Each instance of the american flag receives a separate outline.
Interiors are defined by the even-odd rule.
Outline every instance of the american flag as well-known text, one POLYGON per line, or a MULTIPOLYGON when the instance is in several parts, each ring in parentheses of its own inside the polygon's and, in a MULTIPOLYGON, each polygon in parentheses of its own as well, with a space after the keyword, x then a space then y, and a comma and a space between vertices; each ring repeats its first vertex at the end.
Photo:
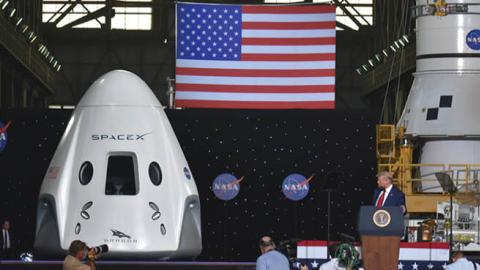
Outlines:
MULTIPOLYGON (((399 260, 397 266, 397 270, 445 270, 449 259, 449 244, 445 242, 400 242, 399 260)), ((309 240, 305 240, 297 243, 297 261, 293 263, 297 269, 301 263, 305 263, 308 267, 308 269, 318 269, 319 266, 328 261, 327 241, 309 240)), ((357 251, 361 254, 361 246, 356 246, 357 251)))
POLYGON ((176 7, 177 11, 176 84, 176 106, 181 107, 213 108, 276 109, 323 109, 335 107, 335 54, 336 28, 335 7, 327 5, 296 5, 281 6, 259 5, 233 5, 178 3, 176 7))

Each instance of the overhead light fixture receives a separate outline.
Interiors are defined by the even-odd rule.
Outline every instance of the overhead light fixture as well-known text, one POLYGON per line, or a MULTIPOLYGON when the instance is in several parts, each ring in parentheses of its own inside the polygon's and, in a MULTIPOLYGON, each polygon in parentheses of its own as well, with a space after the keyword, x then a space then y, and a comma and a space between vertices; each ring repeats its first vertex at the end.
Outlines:
POLYGON ((18 27, 23 20, 23 18, 21 17, 17 17, 15 20, 15 26, 17 26, 18 27))
POLYGON ((52 63, 54 59, 53 55, 52 57, 51 55, 48 59, 49 63, 52 63))
POLYGON ((29 26, 25 24, 23 25, 22 25, 20 29, 22 33, 24 33, 28 30, 29 26))
POLYGON ((29 39, 30 39, 34 36, 34 32, 30 30, 29 32, 28 30, 27 37, 29 39))
POLYGON ((392 54, 396 54, 399 50, 409 45, 410 43, 410 34, 404 34, 390 45, 379 53, 375 54, 373 58, 367 60, 367 63, 362 65, 355 70, 358 75, 362 75, 366 72, 369 72, 373 70, 376 66, 380 64, 387 58, 392 54))
POLYGON ((58 66, 58 61, 56 60, 54 60, 53 63, 53 68, 56 68, 57 64, 58 66))
POLYGON ((0 0, 1 1, 0 4, 0 8, 1 10, 5 10, 9 3, 9 1, 5 0, 2 1, 0 0))
POLYGON ((32 43, 37 39, 37 37, 35 34, 33 35, 29 38, 29 42, 32 43))
POLYGON ((382 50, 383 55, 386 57, 388 57, 389 56, 388 51, 389 50, 386 49, 382 50))
POLYGON ((401 47, 401 45, 399 41, 397 40, 395 41, 394 42, 394 46, 398 49, 402 48, 401 47))
POLYGON ((62 66, 60 65, 62 64, 59 64, 56 69, 57 73, 58 72, 60 71, 62 66))
POLYGON ((9 8, 7 11, 6 15, 10 18, 11 18, 15 15, 16 11, 16 9, 14 8, 9 8))
POLYGON ((42 44, 39 44, 38 50, 40 54, 43 54, 45 52, 46 48, 46 46, 42 44))

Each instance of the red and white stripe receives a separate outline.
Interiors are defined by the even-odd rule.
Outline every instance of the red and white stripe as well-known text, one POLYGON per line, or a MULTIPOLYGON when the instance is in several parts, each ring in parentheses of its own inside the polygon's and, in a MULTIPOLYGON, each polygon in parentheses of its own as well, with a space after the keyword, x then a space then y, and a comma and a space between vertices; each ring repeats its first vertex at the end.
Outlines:
POLYGON ((192 60, 176 59, 176 104, 180 107, 234 108, 274 109, 293 108, 319 109, 335 107, 335 7, 318 5, 298 6, 260 6, 244 5, 242 9, 242 48, 241 61, 192 60))
MULTIPOLYGON (((425 242, 413 243, 401 242, 400 247, 399 260, 404 261, 449 261, 449 247, 448 243, 432 242, 425 242)), ((297 248, 297 257, 300 259, 328 259, 327 241, 307 240, 298 243, 297 248)), ((361 248, 359 244, 356 244, 355 247, 361 256, 361 248)))

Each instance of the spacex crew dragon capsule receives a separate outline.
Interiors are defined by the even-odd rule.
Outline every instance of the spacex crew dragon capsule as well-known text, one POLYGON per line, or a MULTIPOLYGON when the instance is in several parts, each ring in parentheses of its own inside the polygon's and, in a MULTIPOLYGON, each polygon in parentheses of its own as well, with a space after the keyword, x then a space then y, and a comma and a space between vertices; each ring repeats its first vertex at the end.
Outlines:
POLYGON ((45 256, 64 256, 73 240, 79 239, 92 246, 107 244, 110 251, 103 257, 110 258, 157 259, 192 258, 200 254, 202 247, 199 197, 196 185, 178 141, 160 103, 145 82, 131 72, 116 70, 103 75, 85 93, 73 113, 45 175, 39 196, 35 242, 34 246, 36 253, 45 256))

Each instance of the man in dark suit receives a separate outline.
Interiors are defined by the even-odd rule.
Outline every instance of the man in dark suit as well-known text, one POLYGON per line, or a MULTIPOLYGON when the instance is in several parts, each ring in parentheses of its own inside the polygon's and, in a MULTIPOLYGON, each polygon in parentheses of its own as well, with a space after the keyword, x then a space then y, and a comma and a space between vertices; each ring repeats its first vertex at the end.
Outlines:
POLYGON ((390 206, 399 206, 402 208, 404 215, 407 212, 405 200, 405 196, 403 192, 397 188, 393 186, 393 181, 392 174, 388 172, 381 172, 377 174, 377 182, 379 188, 375 189, 374 196, 373 205, 377 207, 390 206))
POLYGON ((13 242, 11 233, 10 228, 10 222, 7 220, 5 220, 2 225, 2 227, 0 231, 0 259, 14 259, 13 250, 13 242))

